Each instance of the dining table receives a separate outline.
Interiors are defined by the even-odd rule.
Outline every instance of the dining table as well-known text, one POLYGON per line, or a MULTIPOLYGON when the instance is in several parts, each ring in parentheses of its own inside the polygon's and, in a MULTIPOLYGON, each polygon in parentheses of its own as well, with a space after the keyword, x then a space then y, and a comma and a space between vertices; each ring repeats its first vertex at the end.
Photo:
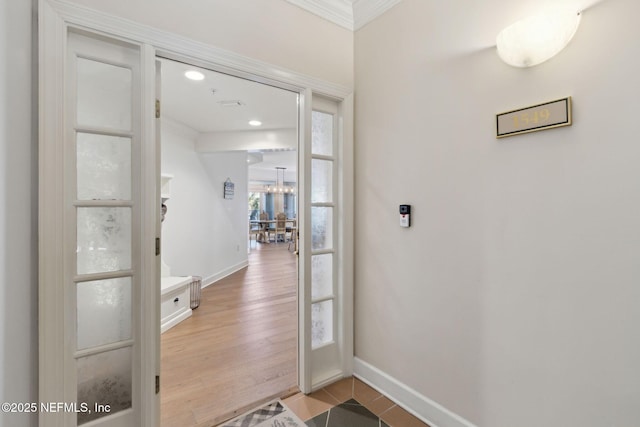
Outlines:
MULTIPOLYGON (((263 243, 269 243, 269 239, 264 236, 271 231, 275 231, 275 225, 278 220, 263 220, 257 219, 255 220, 250 220, 250 226, 258 225, 259 229, 257 237, 257 241, 263 243)), ((296 219, 286 219, 285 224, 286 230, 291 233, 292 238, 294 237, 294 233, 297 234, 296 219)))
POLYGON ((271 228, 271 224, 275 224, 277 220, 262 220, 256 219, 258 220, 250 220, 250 226, 257 225, 259 229, 257 237, 257 241, 263 243, 269 243, 265 236, 265 235, 269 230, 271 228))

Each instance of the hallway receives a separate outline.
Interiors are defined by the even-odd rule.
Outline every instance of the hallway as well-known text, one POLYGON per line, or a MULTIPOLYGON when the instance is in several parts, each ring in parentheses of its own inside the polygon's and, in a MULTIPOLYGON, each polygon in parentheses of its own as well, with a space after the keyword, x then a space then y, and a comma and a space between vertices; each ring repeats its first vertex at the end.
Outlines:
POLYGON ((287 244, 259 244, 251 248, 248 267, 225 278, 203 290, 200 304, 191 317, 163 334, 161 341, 161 427, 211 426, 245 411, 258 403, 297 392, 297 340, 296 255, 287 249, 287 244))

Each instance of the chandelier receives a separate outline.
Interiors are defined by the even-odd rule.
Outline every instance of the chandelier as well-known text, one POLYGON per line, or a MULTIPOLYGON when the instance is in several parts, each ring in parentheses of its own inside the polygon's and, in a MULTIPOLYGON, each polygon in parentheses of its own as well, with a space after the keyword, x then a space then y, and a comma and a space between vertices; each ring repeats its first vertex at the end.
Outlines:
POLYGON ((286 185, 284 181, 284 173, 286 169, 285 167, 276 167, 276 176, 275 185, 271 186, 272 185, 266 185, 265 188, 266 193, 272 194, 270 193, 279 194, 277 193, 288 194, 286 193, 292 194, 295 192, 295 188, 289 185, 286 185))

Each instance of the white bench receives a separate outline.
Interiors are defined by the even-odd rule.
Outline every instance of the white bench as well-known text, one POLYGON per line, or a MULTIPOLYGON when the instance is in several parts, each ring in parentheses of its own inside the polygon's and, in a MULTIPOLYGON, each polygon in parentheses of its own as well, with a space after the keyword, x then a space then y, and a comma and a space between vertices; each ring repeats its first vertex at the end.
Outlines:
POLYGON ((172 276, 161 278, 161 334, 192 315, 192 311, 190 307, 190 285, 192 281, 192 276, 182 276, 180 277, 172 276))

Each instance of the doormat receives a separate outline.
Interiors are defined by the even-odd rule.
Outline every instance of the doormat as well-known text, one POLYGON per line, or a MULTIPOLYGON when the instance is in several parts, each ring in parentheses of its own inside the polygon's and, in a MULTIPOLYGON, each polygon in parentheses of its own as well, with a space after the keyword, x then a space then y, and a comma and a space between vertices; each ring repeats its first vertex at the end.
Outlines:
POLYGON ((221 425, 220 427, 306 427, 306 424, 297 417, 293 412, 283 405, 281 401, 277 401, 238 417, 221 425))

